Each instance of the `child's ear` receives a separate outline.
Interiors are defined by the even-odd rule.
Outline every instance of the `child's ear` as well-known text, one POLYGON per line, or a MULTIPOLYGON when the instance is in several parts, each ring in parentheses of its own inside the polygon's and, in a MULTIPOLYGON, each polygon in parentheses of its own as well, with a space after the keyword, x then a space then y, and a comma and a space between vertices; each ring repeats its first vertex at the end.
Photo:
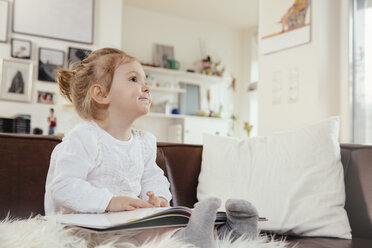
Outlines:
POLYGON ((90 87, 90 94, 91 96, 97 103, 105 105, 109 104, 110 102, 108 95, 105 90, 102 86, 98 84, 95 84, 90 87))

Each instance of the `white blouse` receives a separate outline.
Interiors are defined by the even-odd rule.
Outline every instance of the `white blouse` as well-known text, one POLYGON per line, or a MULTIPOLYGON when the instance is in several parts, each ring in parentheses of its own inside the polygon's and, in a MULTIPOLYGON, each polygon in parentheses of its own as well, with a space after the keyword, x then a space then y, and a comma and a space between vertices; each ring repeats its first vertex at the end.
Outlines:
POLYGON ((95 212, 104 212, 113 196, 126 196, 148 200, 146 192, 153 191, 156 196, 162 196, 170 202, 171 194, 169 190, 169 183, 162 170, 155 163, 157 149, 155 137, 151 133, 140 131, 132 131, 130 141, 121 141, 113 137, 94 122, 90 121, 82 123, 69 132, 55 148, 52 153, 46 184, 45 203, 44 201, 46 215, 58 213, 84 212, 88 213, 95 212))

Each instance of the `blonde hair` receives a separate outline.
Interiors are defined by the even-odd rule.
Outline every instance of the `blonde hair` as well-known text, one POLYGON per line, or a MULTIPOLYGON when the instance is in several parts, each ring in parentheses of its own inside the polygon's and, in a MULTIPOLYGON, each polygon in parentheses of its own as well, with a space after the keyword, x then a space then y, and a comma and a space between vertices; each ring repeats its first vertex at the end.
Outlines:
POLYGON ((137 60, 133 57, 120 50, 112 48, 103 48, 93 52, 85 59, 77 64, 76 69, 72 70, 72 66, 70 69, 58 69, 57 81, 61 92, 66 98, 72 102, 78 114, 84 119, 90 120, 91 119, 100 119, 97 103, 94 100, 90 94, 90 89, 93 84, 98 84, 102 86, 106 92, 103 93, 109 94, 115 70, 121 65, 132 62, 137 60))

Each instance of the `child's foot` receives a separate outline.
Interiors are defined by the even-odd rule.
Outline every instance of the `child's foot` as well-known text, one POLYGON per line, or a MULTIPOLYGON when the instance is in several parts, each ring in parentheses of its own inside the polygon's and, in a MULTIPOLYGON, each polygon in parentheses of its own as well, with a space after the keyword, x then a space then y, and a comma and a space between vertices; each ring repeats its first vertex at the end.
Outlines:
POLYGON ((233 241, 242 236, 245 238, 255 239, 258 235, 258 226, 257 228, 258 220, 258 213, 255 207, 249 202, 244 200, 234 199, 227 200, 225 205, 227 217, 227 222, 223 225, 218 228, 217 232, 219 237, 222 238, 225 236, 229 235, 233 241))
POLYGON ((214 226, 215 221, 216 217, 216 213, 222 202, 217 198, 209 198, 196 203, 189 221, 186 227, 176 232, 174 236, 179 238, 183 241, 190 243, 198 247, 203 248, 210 248, 215 247, 214 226))

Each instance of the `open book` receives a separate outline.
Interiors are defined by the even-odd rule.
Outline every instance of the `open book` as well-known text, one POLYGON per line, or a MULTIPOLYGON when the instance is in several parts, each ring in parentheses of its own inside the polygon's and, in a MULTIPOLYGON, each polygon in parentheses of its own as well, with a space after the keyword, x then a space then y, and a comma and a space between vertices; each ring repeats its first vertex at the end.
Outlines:
MULTIPOLYGON (((67 225, 70 225, 85 228, 97 231, 108 231, 130 229, 141 229, 161 227, 179 227, 186 226, 192 213, 192 209, 186 207, 178 206, 179 207, 156 208, 141 208, 131 211, 114 212, 99 214, 69 214, 57 216, 57 221, 67 225)), ((215 224, 222 224, 226 222, 226 212, 218 212, 216 217, 215 224)), ((264 218, 260 218, 260 220, 264 220, 264 218)))

